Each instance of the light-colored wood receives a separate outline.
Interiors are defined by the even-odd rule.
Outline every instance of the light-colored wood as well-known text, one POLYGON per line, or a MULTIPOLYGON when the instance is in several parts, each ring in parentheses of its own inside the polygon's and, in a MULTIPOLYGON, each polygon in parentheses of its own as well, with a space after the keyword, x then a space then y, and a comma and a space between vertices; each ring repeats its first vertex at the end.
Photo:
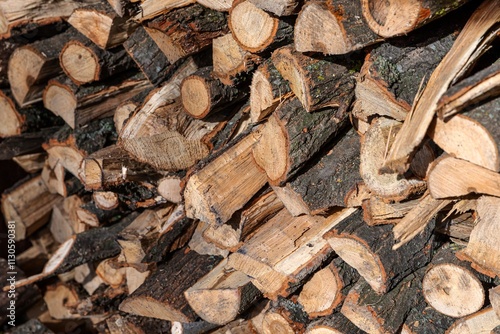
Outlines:
POLYGON ((463 71, 468 65, 474 62, 481 52, 477 52, 488 44, 491 34, 496 35, 496 31, 489 32, 491 27, 500 20, 500 10, 496 1, 486 1, 475 12, 457 38, 452 48, 434 71, 420 97, 414 104, 414 108, 407 117, 390 150, 384 165, 387 169, 402 173, 407 170, 411 154, 423 139, 435 115, 440 97, 444 94, 450 85, 463 71))
POLYGON ((184 193, 187 217, 196 218, 211 224, 222 224, 230 219, 233 213, 242 208, 267 181, 266 175, 262 172, 253 159, 252 149, 257 140, 257 134, 251 133, 235 144, 211 162, 200 171, 189 178, 184 193))
POLYGON ((176 203, 178 204, 182 202, 182 195, 181 178, 174 176, 168 176, 161 179, 158 184, 158 193, 169 202, 176 203))
POLYGON ((458 320, 444 333, 449 334, 488 334, 496 327, 500 325, 500 318, 496 315, 494 310, 490 306, 484 309, 473 314, 458 320))
POLYGON ((414 199, 406 201, 392 203, 391 201, 385 200, 377 196, 371 196, 369 199, 363 202, 364 221, 369 225, 392 224, 397 225, 406 215, 408 212, 418 205, 420 199, 414 199))
POLYGON ((109 191, 97 191, 92 194, 94 202, 98 208, 105 210, 110 210, 115 208, 118 207, 119 203, 119 199, 117 194, 113 192, 109 191))
POLYGON ((71 312, 71 307, 75 307, 80 302, 80 298, 75 288, 75 287, 62 284, 56 284, 58 285, 53 285, 48 288, 44 296, 44 300, 47 306, 50 316, 55 319, 71 319, 78 318, 81 316, 75 312, 71 312))
POLYGON ((232 6, 233 0, 197 0, 196 2, 206 7, 219 11, 229 11, 232 6))
POLYGON ((229 252, 228 250, 220 248, 213 243, 206 240, 203 236, 204 232, 211 226, 207 223, 202 221, 199 221, 195 230, 188 244, 190 248, 200 254, 209 255, 216 255, 221 256, 225 258, 228 256, 229 252))
POLYGON ((315 273, 310 280, 305 283, 301 291, 297 300, 303 307, 305 312, 312 318, 324 313, 328 314, 332 312, 332 305, 334 302, 340 289, 334 273, 333 273, 329 265, 315 273))
POLYGON ((21 168, 28 173, 35 173, 41 170, 45 164, 45 160, 47 157, 47 153, 34 153, 32 154, 23 155, 12 158, 12 160, 16 162, 21 168))
POLYGON ((321 264, 332 251, 322 236, 328 230, 353 213, 355 209, 346 209, 336 212, 325 218, 318 216, 307 216, 293 217, 284 209, 258 230, 253 237, 246 242, 243 247, 229 257, 228 266, 241 271, 252 277, 252 281, 257 288, 263 292, 265 296, 271 299, 275 299, 279 296, 286 296, 291 293, 289 284, 301 282, 306 276, 321 264))
POLYGON ((296 12, 300 7, 300 1, 296 0, 277 0, 273 1, 261 0, 248 0, 256 6, 262 9, 272 13, 278 16, 285 16, 290 15, 296 12))
POLYGON ((499 317, 500 319, 500 286, 496 286, 496 287, 490 289, 489 292, 489 299, 491 303, 492 307, 496 313, 497 317, 499 317))
POLYGON ((133 19, 139 22, 151 19, 157 16, 170 11, 176 8, 179 8, 187 6, 196 2, 196 0, 144 0, 139 3, 140 9, 139 13, 134 16, 133 19))
POLYGON ((428 173, 428 185, 431 196, 437 199, 447 198, 464 196, 471 193, 486 194, 494 196, 500 196, 500 174, 467 161, 455 158, 450 156, 446 156, 436 160, 429 168, 428 173))

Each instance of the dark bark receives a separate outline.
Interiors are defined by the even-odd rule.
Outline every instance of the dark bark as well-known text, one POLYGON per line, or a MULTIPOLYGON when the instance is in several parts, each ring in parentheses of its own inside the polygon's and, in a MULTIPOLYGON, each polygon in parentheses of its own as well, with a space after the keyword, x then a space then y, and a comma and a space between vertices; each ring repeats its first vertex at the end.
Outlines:
POLYGON ((53 127, 49 128, 45 128, 38 132, 32 133, 27 133, 3 139, 0 143, 0 160, 8 160, 14 157, 26 154, 41 152, 43 152, 42 145, 44 143, 57 132, 62 128, 59 127, 53 127))
POLYGON ((328 315, 310 323, 307 328, 309 330, 318 329, 323 329, 333 331, 333 333, 346 334, 361 334, 366 333, 356 326, 348 319, 342 314, 337 312, 335 312, 330 315, 328 315))
POLYGON ((405 321, 403 328, 407 331, 404 333, 411 334, 439 334, 443 333, 454 323, 456 319, 445 315, 435 310, 431 307, 427 306, 423 310, 419 308, 414 308, 410 313, 405 321))

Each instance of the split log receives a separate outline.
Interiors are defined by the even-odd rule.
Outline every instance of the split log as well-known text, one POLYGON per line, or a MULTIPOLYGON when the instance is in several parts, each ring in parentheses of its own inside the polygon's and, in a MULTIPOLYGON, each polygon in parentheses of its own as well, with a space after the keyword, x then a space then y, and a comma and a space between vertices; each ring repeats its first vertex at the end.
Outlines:
POLYGON ((493 330, 500 325, 500 318, 496 315, 494 311, 491 307, 488 307, 478 312, 458 320, 451 326, 448 329, 445 333, 448 334, 462 334, 485 333, 489 333, 493 330))
POLYGON ((492 307, 495 311, 498 317, 500 318, 500 287, 498 286, 495 287, 489 290, 489 299, 491 303, 492 307))
POLYGON ((256 133, 250 133, 233 145, 224 151, 197 173, 189 177, 184 191, 184 195, 187 217, 196 218, 211 224, 221 225, 230 219, 234 212, 242 208, 264 185, 266 181, 266 177, 253 160, 252 149, 258 139, 256 133))
POLYGON ((340 313, 332 313, 332 314, 319 319, 309 324, 305 333, 308 334, 360 334, 365 333, 356 326, 348 319, 340 313))
POLYGON ((331 214, 325 218, 318 216, 308 216, 292 217, 287 210, 283 209, 263 226, 236 252, 230 255, 228 265, 253 277, 252 283, 268 298, 275 300, 280 296, 286 297, 302 284, 304 280, 328 259, 332 251, 325 240, 321 236, 335 225, 353 213, 354 209, 346 209, 331 214))
POLYGON ((195 54, 211 45, 213 39, 222 36, 228 32, 226 14, 202 6, 198 4, 193 4, 185 7, 173 10, 165 14, 158 16, 147 22, 145 27, 146 31, 155 42, 165 55, 169 62, 173 64, 182 58, 195 54))
POLYGON ((97 4, 74 10, 68 20, 71 25, 97 45, 103 49, 111 48, 122 44, 132 33, 137 26, 135 22, 125 17, 121 18, 107 2, 102 1, 97 4))
POLYGON ((32 153, 34 154, 29 154, 13 157, 12 160, 18 164, 25 172, 32 174, 41 171, 44 165, 45 165, 45 161, 47 157, 47 153, 32 153))
POLYGON ((280 297, 277 301, 272 301, 270 307, 265 314, 263 320, 263 334, 281 334, 292 333, 301 334, 305 332, 305 328, 309 322, 308 316, 301 305, 291 300, 280 297))
POLYGON ((412 116, 407 118, 390 149, 384 164, 384 170, 390 170, 402 173, 408 169, 408 163, 414 150, 422 141, 434 117, 439 99, 446 91, 454 80, 461 75, 466 68, 475 62, 484 49, 491 41, 496 32, 489 32, 491 27, 497 23, 500 17, 495 1, 486 1, 474 13, 455 41, 453 46, 442 61, 434 71, 411 113, 412 116))
POLYGON ((398 201, 403 200, 414 194, 423 192, 426 186, 425 182, 413 177, 401 177, 396 173, 379 174, 379 170, 383 165, 386 159, 387 149, 391 144, 401 129, 401 123, 397 121, 386 118, 380 117, 373 122, 365 134, 362 142, 360 154, 360 173, 366 186, 375 194, 380 197, 398 201))
POLYGON ((43 98, 44 106, 55 114, 63 118, 67 124, 74 128, 80 127, 97 118, 112 116, 117 106, 124 100, 132 97, 149 87, 149 82, 140 73, 121 77, 114 78, 110 81, 95 83, 91 85, 83 86, 77 86, 68 77, 60 77, 56 79, 50 80, 44 91, 43 98))
POLYGON ((281 185, 292 177, 297 174, 300 169, 333 138, 339 133, 347 121, 347 112, 339 108, 328 108, 309 114, 303 107, 298 98, 293 97, 284 101, 275 111, 261 130, 260 138, 253 150, 253 155, 257 163, 267 174, 270 184, 275 185, 281 185))
POLYGON ((271 2, 264 0, 248 0, 256 6, 264 10, 272 13, 278 16, 286 16, 291 15, 299 11, 302 2, 299 0, 278 0, 271 2))
POLYGON ((437 334, 444 333, 453 323, 455 319, 442 314, 438 312, 431 307, 426 307, 422 310, 418 308, 414 308, 410 313, 404 323, 402 329, 401 334, 437 334))
POLYGON ((447 219, 440 222, 436 227, 435 232, 440 234, 449 236, 451 241, 461 246, 467 246, 469 238, 474 226, 474 219, 471 212, 467 212, 457 215, 453 215, 451 219, 447 219))
POLYGON ((137 217, 137 213, 133 213, 122 219, 120 222, 109 227, 103 227, 91 229, 73 236, 62 244, 60 246, 45 265, 41 273, 16 281, 16 288, 31 284, 54 275, 65 273, 78 266, 87 263, 100 261, 110 257, 114 257, 120 253, 120 247, 116 240, 119 232, 137 217))
POLYGON ((332 314, 343 302, 349 291, 359 278, 358 272, 353 268, 348 265, 340 258, 335 258, 329 265, 315 273, 313 275, 309 281, 305 283, 301 291, 297 300, 303 307, 305 311, 311 319, 332 314))
POLYGON ((290 87, 288 83, 276 68, 270 59, 268 59, 261 65, 258 68, 253 75, 250 90, 250 113, 252 122, 256 123, 262 120, 272 113, 287 96, 290 91, 290 87))
POLYGON ((231 6, 232 6, 233 0, 197 0, 196 2, 208 8, 214 9, 214 10, 226 12, 230 10, 231 6))
POLYGON ((500 198, 489 196, 481 196, 477 201, 477 206, 476 213, 478 217, 477 222, 472 231, 466 248, 456 256, 460 259, 472 262, 472 267, 478 271, 493 278, 500 275, 500 252, 498 248, 499 241, 498 235, 495 231, 499 224, 500 210, 500 198))
POLYGON ((396 250, 391 249, 395 242, 392 232, 392 226, 387 225, 369 226, 362 220, 362 214, 359 210, 341 222, 329 231, 324 236, 336 253, 347 263, 357 270, 377 294, 383 294, 389 291, 402 281, 404 277, 424 266, 431 260, 433 251, 433 232, 434 224, 429 224, 423 232, 408 243, 396 250))
POLYGON ((68 29, 67 31, 53 37, 19 47, 13 52, 8 64, 8 76, 12 94, 19 106, 23 107, 41 101, 46 82, 50 79, 62 73, 62 70, 59 64, 59 55, 64 46, 77 32, 73 29, 68 29))
POLYGON ((420 0, 410 1, 403 3, 388 3, 377 0, 361 0, 362 8, 362 12, 368 24, 375 33, 386 38, 402 35, 405 35, 411 31, 456 9, 466 3, 467 0, 456 1, 451 3, 447 1, 432 1, 420 0))
POLYGON ((92 227, 97 227, 116 222, 119 219, 128 213, 127 211, 122 208, 118 208, 111 210, 105 210, 101 209, 93 202, 91 198, 87 198, 84 202, 76 211, 77 215, 81 222, 92 227))
POLYGON ((488 67, 465 79, 450 88, 440 99, 438 106, 438 114, 440 118, 447 118, 462 110, 483 100, 496 95, 500 92, 500 62, 496 62, 488 67))
POLYGON ((500 196, 500 174, 467 161, 448 156, 443 157, 438 159, 430 166, 428 172, 428 182, 430 194, 437 199, 464 196, 472 193, 485 194, 495 196, 500 196))
POLYGON ((151 19, 164 13, 183 7, 188 6, 196 2, 196 0, 159 0, 161 1, 153 0, 143 0, 145 1, 140 1, 138 11, 133 18, 135 20, 139 22, 151 19))
POLYGON ((2 122, 0 125, 0 137, 5 137, 17 135, 28 132, 36 132, 44 128, 62 125, 61 120, 52 113, 37 104, 22 108, 17 108, 9 93, 4 91, 0 91, 0 114, 2 118, 2 122))
POLYGON ((111 210, 117 208, 120 203, 119 198, 119 197, 116 193, 109 191, 96 191, 92 194, 92 198, 97 207, 103 210, 111 210))
POLYGON ((241 48, 232 35, 231 33, 212 39, 213 76, 219 79, 224 85, 234 85, 246 80, 249 75, 262 60, 262 58, 241 48))
POLYGON ((115 11, 120 17, 128 17, 133 16, 137 14, 141 11, 140 6, 140 2, 125 0, 106 0, 109 4, 115 11))
POLYGON ((293 50, 291 46, 279 48, 272 54, 272 60, 274 64, 283 77, 289 82, 291 90, 293 91, 308 112, 314 111, 326 107, 337 107, 341 113, 345 113, 350 104, 354 94, 355 81, 352 69, 354 65, 349 63, 354 61, 352 60, 347 61, 340 57, 327 57, 320 59, 314 58, 293 50))
POLYGON ((420 203, 420 198, 399 202, 395 202, 393 203, 378 196, 371 196, 370 198, 364 201, 362 205, 363 211, 363 219, 369 226, 388 224, 399 225, 401 220, 413 209, 420 203))
POLYGON ((20 135, 12 136, 3 139, 0 143, 0 160, 6 160, 19 156, 29 154, 35 154, 43 152, 42 145, 44 143, 52 136, 60 130, 60 127, 53 127, 49 128, 46 128, 34 133, 25 133, 20 135))
POLYGON ((293 20, 289 18, 282 18, 276 17, 259 8, 250 1, 244 0, 239 0, 233 2, 229 15, 228 24, 234 38, 240 45, 244 49, 253 53, 262 53, 290 43, 293 39, 293 20))
POLYGON ((182 179, 181 175, 168 175, 158 181, 158 193, 164 198, 168 201, 173 203, 180 204, 183 200, 182 194, 182 190, 183 190, 181 185, 182 179))
POLYGON ((241 90, 234 86, 227 86, 223 84, 216 78, 211 76, 212 67, 205 67, 184 79, 181 85, 181 94, 182 104, 186 113, 194 118, 202 119, 221 111, 238 102, 247 96, 246 91, 241 90))
POLYGON ((60 243, 63 243, 74 235, 83 232, 87 228, 80 220, 77 215, 76 211, 83 203, 79 196, 73 195, 66 198, 60 203, 54 205, 50 222, 50 231, 56 241, 60 243))
POLYGON ((67 17, 69 17, 74 10, 81 7, 97 4, 99 2, 95 0, 73 1, 57 1, 48 3, 40 0, 31 0, 14 3, 8 2, 3 2, 0 6, 0 39, 12 36, 12 29, 18 26, 27 25, 28 23, 35 22, 40 26, 49 24, 56 21, 60 21, 67 17))
POLYGON ((248 238, 263 224, 270 219, 283 208, 283 204, 272 190, 262 195, 259 195, 245 206, 240 212, 236 212, 230 220, 224 224, 219 226, 210 225, 203 233, 203 237, 208 241, 223 249, 227 249, 233 252, 243 245, 244 240, 248 238))
POLYGON ((427 266, 425 275, 422 282, 423 294, 427 303, 437 311, 450 317, 459 318, 467 316, 478 311, 483 307, 485 299, 485 292, 479 277, 468 263, 458 260, 455 255, 454 251, 447 247, 442 247, 433 258, 431 263, 427 266))
POLYGON ((229 251, 225 249, 220 248, 215 244, 208 241, 203 236, 205 232, 211 224, 201 221, 199 221, 193 234, 189 241, 188 246, 193 250, 200 254, 205 255, 209 255, 220 256, 224 258, 227 258, 229 251))
POLYGON ((344 54, 361 49, 377 42, 382 39, 370 29, 362 14, 361 6, 361 2, 344 0, 338 1, 318 1, 305 4, 300 12, 295 25, 294 38, 294 44, 297 51, 304 52, 321 52, 324 54, 344 54))
POLYGON ((119 309, 124 312, 166 320, 184 322, 193 322, 196 318, 196 314, 189 306, 183 294, 191 286, 199 279, 208 273, 213 266, 220 262, 221 258, 214 256, 200 255, 193 251, 187 248, 176 251, 171 259, 159 265, 156 271, 152 273, 141 286, 121 303, 119 309), (166 281, 170 281, 172 284, 162 284, 166 281))
POLYGON ((254 303, 262 297, 261 293, 251 282, 251 278, 245 274, 238 271, 230 271, 226 269, 227 259, 220 263, 205 276, 184 292, 184 295, 192 309, 205 321, 218 325, 224 325, 236 319, 236 317, 246 311, 254 303))
POLYGON ((428 135, 433 139, 435 143, 447 153, 480 166, 496 171, 500 171, 500 156, 499 152, 500 136, 500 131, 497 129, 500 124, 500 119, 494 111, 500 108, 500 98, 496 98, 479 105, 463 114, 453 116, 445 122, 437 118, 432 122, 428 131, 428 135))
POLYGON ((141 106, 152 91, 154 87, 151 87, 144 90, 130 99, 119 104, 116 109, 113 117, 117 133, 121 133, 121 131, 124 126, 136 110, 141 106))
POLYGON ((346 317, 360 329, 369 333, 396 333, 401 326, 412 309, 417 307, 422 303, 421 296, 422 287, 421 282, 424 270, 420 269, 410 274, 403 279, 391 290, 382 296, 376 293, 364 279, 360 279, 350 291, 342 307, 341 312, 346 317))
POLYGON ((14 239, 17 241, 23 240, 48 222, 50 218, 51 211, 53 206, 62 200, 62 197, 56 194, 51 194, 45 185, 40 176, 36 176, 21 181, 2 194, 2 212, 10 227, 15 229, 14 239))
POLYGON ((135 64, 125 50, 121 47, 114 48, 110 50, 104 50, 82 35, 68 42, 63 48, 59 57, 61 66, 65 73, 78 85, 85 84, 106 79, 133 68, 135 64))
POLYGON ((335 142, 333 147, 329 146, 323 151, 328 152, 318 161, 313 163, 300 174, 288 182, 282 187, 272 187, 285 206, 294 216, 302 214, 318 214, 326 211, 330 208, 336 206, 345 207, 347 204, 347 197, 352 191, 357 182, 362 181, 359 172, 359 158, 360 146, 359 137, 352 128, 346 134, 339 134, 340 138, 335 142))

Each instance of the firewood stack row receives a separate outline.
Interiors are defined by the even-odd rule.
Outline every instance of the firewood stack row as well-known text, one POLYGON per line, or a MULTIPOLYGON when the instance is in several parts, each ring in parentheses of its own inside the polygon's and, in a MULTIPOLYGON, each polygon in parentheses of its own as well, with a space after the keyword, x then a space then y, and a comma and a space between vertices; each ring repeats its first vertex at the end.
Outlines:
MULTIPOLYGON (((1 0, 0 5, 0 159, 13 159, 30 175, 2 194, 2 212, 17 241, 28 240, 30 246, 17 255, 15 292, 17 301, 16 327, 11 327, 7 315, 0 313, 3 328, 11 333, 286 333, 412 333, 500 333, 500 63, 499 59, 500 5, 499 0, 470 1, 294 0, 111 0, 23 1, 1 0)), ((9 262, 1 260, 1 278, 8 292, 9 262)), ((5 311, 11 300, 6 292, 0 296, 0 308, 5 311)))

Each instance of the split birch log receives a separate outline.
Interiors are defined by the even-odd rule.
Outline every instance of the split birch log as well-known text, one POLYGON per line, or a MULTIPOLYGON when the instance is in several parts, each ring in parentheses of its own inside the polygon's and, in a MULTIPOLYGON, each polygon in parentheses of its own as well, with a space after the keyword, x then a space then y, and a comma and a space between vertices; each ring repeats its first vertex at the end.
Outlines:
POLYGON ((245 273, 253 278, 252 282, 259 290, 263 292, 265 297, 275 300, 280 296, 286 297, 302 284, 306 277, 318 268, 328 259, 332 252, 331 248, 321 236, 327 231, 354 212, 354 209, 346 209, 333 213, 325 218, 318 216, 308 216, 292 217, 287 210, 283 209, 263 226, 236 252, 229 256, 228 266, 245 273), (287 224, 283 224, 284 220, 287 224))
POLYGON ((196 2, 195 0, 159 0, 161 1, 153 0, 143 0, 145 1, 140 1, 138 11, 133 18, 133 19, 139 22, 151 19, 157 16, 170 11, 175 10, 173 9, 184 7, 196 2))
POLYGON ((350 291, 341 309, 341 313, 362 330, 369 333, 396 333, 401 326, 412 309, 417 307, 422 304, 421 293, 422 288, 421 281, 424 270, 420 269, 410 274, 403 279, 391 290, 382 296, 376 293, 364 279, 360 279, 350 291))
POLYGON ((231 33, 212 39, 213 76, 219 79, 224 85, 235 85, 245 81, 250 74, 262 60, 262 58, 241 48, 239 44, 235 40, 231 33))
POLYGON ((456 1, 451 3, 445 0, 439 1, 416 0, 403 3, 388 3, 377 0, 361 0, 362 12, 368 24, 375 33, 386 38, 402 35, 405 35, 411 31, 456 9, 467 2, 467 0, 456 1))
POLYGON ((65 273, 78 266, 86 263, 103 260, 107 258, 117 256, 120 252, 120 247, 116 240, 119 232, 134 220, 137 214, 133 213, 124 218, 118 223, 108 227, 95 228, 75 235, 61 244, 57 250, 45 265, 41 273, 16 281, 16 287, 24 286, 55 275, 65 273))
POLYGON ((448 334, 462 334, 485 333, 489 333, 493 330, 500 325, 500 319, 495 312, 490 306, 484 309, 473 314, 458 320, 451 326, 448 329, 445 333, 448 334))
POLYGON ((227 86, 211 75, 213 67, 206 67, 200 69, 196 72, 183 80, 181 86, 181 94, 182 104, 186 113, 194 118, 202 119, 208 116, 224 110, 245 98, 247 96, 247 92, 234 86, 227 86))
POLYGON ((263 334, 282 334, 293 333, 300 334, 304 333, 309 320, 307 313, 304 310, 301 305, 291 300, 283 298, 280 298, 276 301, 271 302, 270 308, 266 312, 263 319, 263 334))
POLYGON ((431 307, 427 306, 422 310, 418 308, 414 308, 410 313, 404 323, 400 334, 437 334, 444 333, 453 323, 455 319, 442 314, 438 312, 431 307))
POLYGON ((495 231, 499 224, 500 210, 500 198, 489 196, 481 196, 477 201, 477 206, 476 213, 478 217, 477 222, 472 231, 466 248, 456 256, 460 259, 472 262, 472 267, 478 271, 493 278, 500 275, 500 252, 498 248, 498 235, 495 231))
POLYGON ((259 8, 250 1, 244 0, 238 0, 233 2, 232 8, 229 13, 228 24, 234 38, 240 45, 244 49, 253 53, 260 53, 271 50, 289 43, 293 40, 293 21, 289 18, 282 18, 276 17, 259 8))
POLYGON ((366 186, 376 195, 381 197, 399 201, 407 198, 413 194, 424 192, 426 186, 425 182, 416 178, 409 178, 401 177, 396 173, 379 174, 379 170, 383 165, 386 159, 387 149, 391 144, 401 129, 401 123, 397 121, 386 118, 380 117, 372 123, 362 139, 360 154, 360 173, 366 186))
POLYGON ((333 313, 321 318, 309 324, 305 333, 308 334, 360 334, 364 333, 361 329, 356 326, 348 319, 340 313, 333 313))
POLYGON ((62 73, 62 70, 59 64, 59 54, 64 46, 77 32, 73 29, 68 29, 67 31, 53 37, 17 48, 13 53, 9 61, 8 70, 8 76, 12 94, 19 106, 23 107, 41 101, 46 82, 50 79, 62 73))
POLYGON ((6 38, 11 36, 11 30, 15 27, 22 25, 26 25, 29 23, 34 22, 40 25, 45 25, 56 21, 60 21, 70 16, 75 9, 86 6, 98 4, 98 0, 70 1, 63 1, 47 2, 40 0, 28 0, 30 1, 9 2, 5 1, 0 4, 0 39, 6 38))
POLYGON ((315 273, 304 285, 298 297, 297 302, 301 304, 308 315, 310 319, 322 316, 327 316, 333 313, 343 302, 349 291, 359 278, 359 274, 355 269, 351 267, 340 258, 335 258, 329 265, 315 273))
POLYGON ((327 0, 329 1, 315 1, 305 4, 300 12, 295 25, 294 38, 294 44, 297 51, 304 52, 320 52, 324 54, 344 54, 361 49, 377 42, 382 39, 370 29, 362 14, 361 6, 361 2, 344 0, 338 1, 327 0))
POLYGON ((183 293, 199 279, 208 273, 212 267, 219 263, 221 258, 216 256, 200 255, 186 247, 175 252, 171 259, 159 265, 156 271, 151 274, 142 285, 122 302, 119 308, 121 311, 137 315, 146 316, 170 321, 191 322, 196 319, 196 314, 190 307, 183 293), (172 284, 162 284, 166 281, 170 281, 172 284))
POLYGON ((12 226, 15 230, 14 240, 18 241, 23 240, 44 225, 49 221, 51 212, 54 205, 62 201, 62 197, 56 194, 50 194, 40 175, 27 180, 23 180, 18 184, 14 186, 2 194, 2 212, 5 218, 12 226))
POLYGON ((59 57, 61 66, 65 73, 78 85, 85 84, 106 79, 133 68, 135 64, 125 50, 121 47, 114 48, 110 50, 104 50, 82 35, 81 35, 76 38, 68 42, 63 48, 59 57))
POLYGON ((430 166, 428 172, 428 184, 430 193, 434 198, 439 199, 463 196, 473 193, 481 194, 485 194, 493 196, 500 196, 500 174, 467 161, 448 156, 443 157, 438 159, 430 166))
POLYGON ((36 132, 44 128, 62 125, 61 120, 38 104, 29 106, 24 108, 17 108, 8 91, 0 91, 0 115, 2 119, 2 123, 0 125, 0 137, 7 137, 17 135, 28 132, 36 132))
POLYGON ((202 6, 198 4, 193 4, 185 7, 173 10, 165 14, 158 16, 147 22, 145 27, 146 31, 155 42, 171 64, 173 64, 180 59, 195 54, 211 45, 213 39, 222 36, 228 32, 226 14, 202 6))
POLYGON ((250 90, 250 113, 252 122, 256 123, 262 120, 272 113, 285 98, 289 95, 290 87, 288 83, 276 68, 270 59, 268 59, 261 65, 258 68, 253 75, 250 90))
POLYGON ((196 218, 211 224, 221 225, 230 219, 234 212, 242 208, 264 185, 266 181, 266 177, 253 160, 252 149, 257 140, 256 134, 250 133, 218 156, 197 173, 189 177, 184 191, 184 195, 187 217, 196 218))
POLYGON ((500 63, 498 61, 482 70, 472 76, 465 79, 450 88, 440 99, 438 107, 438 114, 440 118, 447 118, 468 107, 488 98, 497 96, 500 91, 500 63))
POLYGON ((103 49, 112 48, 121 44, 129 37, 137 26, 135 22, 125 17, 121 18, 107 2, 102 1, 97 4, 74 10, 68 20, 71 25, 97 45, 103 49))
POLYGON ((282 187, 273 187, 273 189, 281 200, 287 209, 295 216, 302 214, 319 214, 326 211, 330 208, 336 206, 344 207, 347 206, 347 198, 361 178, 359 174, 359 160, 360 146, 359 137, 352 128, 346 134, 339 134, 340 138, 336 140, 333 147, 328 147, 323 151, 328 152, 318 161, 313 163, 300 174, 288 182, 282 187))
POLYGON ((347 121, 347 111, 340 108, 328 108, 309 114, 303 107, 298 98, 293 97, 284 101, 274 112, 262 129, 260 138, 253 150, 253 155, 257 163, 267 174, 270 184, 275 185, 281 185, 292 177, 297 174, 300 169, 333 138, 339 133, 347 121))
POLYGON ((483 307, 485 300, 485 292, 479 277, 468 263, 460 261, 456 258, 455 253, 449 248, 441 248, 435 255, 432 260, 431 264, 428 265, 422 282, 423 294, 427 303, 437 311, 450 317, 459 318, 467 316, 478 311, 483 307))
POLYGON ((411 114, 404 123, 401 130, 396 137, 394 143, 391 147, 384 165, 384 170, 390 170, 402 173, 408 169, 408 164, 415 149, 422 141, 435 114, 440 97, 446 92, 452 82, 457 79, 469 65, 473 64, 491 41, 492 37, 496 32, 491 33, 489 29, 500 20, 500 12, 495 1, 486 1, 474 13, 456 40, 452 48, 434 71, 421 95, 415 105, 411 114))
POLYGON ((211 225, 207 227, 203 234, 203 238, 223 249, 227 249, 233 252, 243 245, 244 240, 251 236, 251 234, 283 208, 283 204, 272 190, 265 194, 259 195, 245 206, 241 211, 235 213, 231 219, 223 225, 217 226, 211 225))
POLYGON ((43 98, 44 106, 55 114, 63 118, 67 124, 74 128, 80 127, 97 118, 112 116, 116 108, 122 100, 130 98, 151 86, 141 73, 121 77, 115 77, 111 81, 95 83, 87 86, 78 86, 66 77, 60 77, 56 79, 50 80, 44 91, 43 98))
POLYGON ((218 325, 224 325, 234 320, 240 315, 248 310, 250 306, 262 297, 261 293, 251 282, 251 278, 245 274, 238 271, 229 271, 226 269, 227 259, 220 263, 205 276, 184 292, 185 297, 192 308, 203 320, 218 325))
POLYGON ((385 294, 400 283, 404 277, 426 265, 432 259, 434 237, 432 233, 435 224, 430 224, 421 234, 397 250, 391 249, 395 242, 392 232, 392 226, 387 225, 369 226, 362 220, 362 213, 358 211, 341 222, 325 234, 324 237, 336 253, 348 264, 357 270, 377 294, 385 294))
POLYGON ((292 90, 308 112, 314 111, 326 107, 337 107, 340 112, 344 112, 349 107, 354 94, 355 81, 354 74, 355 70, 351 71, 352 64, 340 57, 326 57, 322 59, 314 58, 293 50, 292 46, 286 46, 275 51, 272 56, 272 60, 275 66, 281 74, 289 83, 292 90))
POLYGON ((300 10, 301 2, 300 0, 278 0, 271 2, 264 0, 248 0, 256 6, 264 10, 272 13, 278 16, 286 16, 294 14, 300 10))

